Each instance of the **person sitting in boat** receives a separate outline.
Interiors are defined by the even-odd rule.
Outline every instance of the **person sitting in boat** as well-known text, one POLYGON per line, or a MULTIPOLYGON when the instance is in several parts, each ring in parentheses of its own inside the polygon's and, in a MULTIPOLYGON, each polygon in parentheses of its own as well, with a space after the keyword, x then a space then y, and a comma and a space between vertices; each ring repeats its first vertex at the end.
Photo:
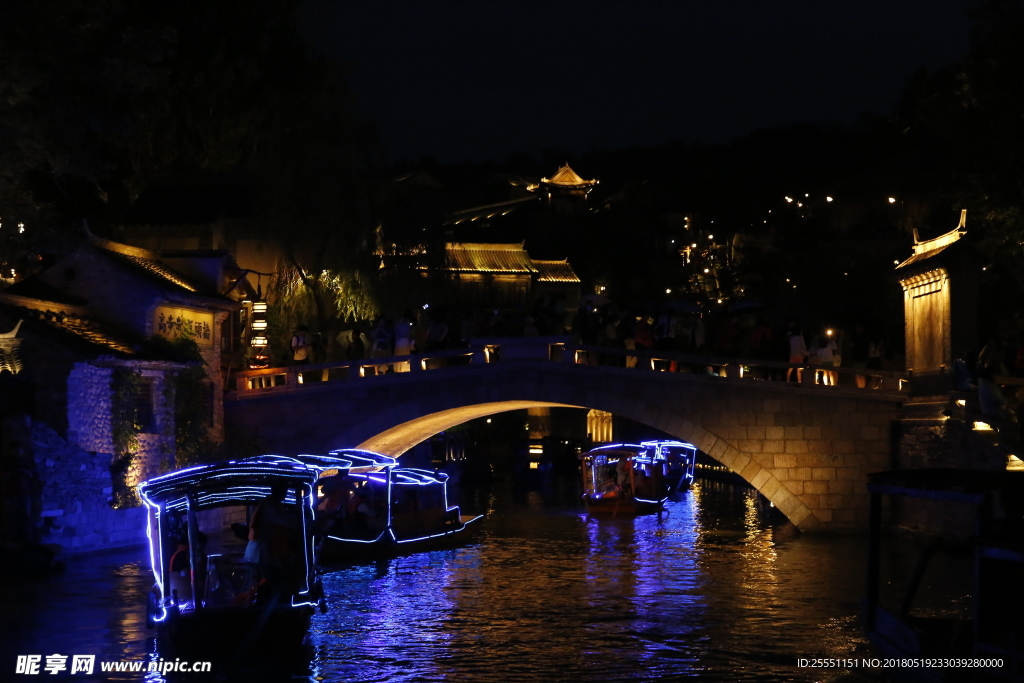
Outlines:
POLYGON ((317 506, 318 527, 320 532, 327 532, 340 519, 345 517, 346 503, 351 494, 352 488, 351 483, 345 475, 340 474, 324 479, 321 488, 322 499, 317 506))
POLYGON ((369 522, 375 515, 373 508, 366 494, 362 490, 358 490, 353 493, 349 503, 349 509, 353 523, 355 529, 360 532, 365 532, 369 530, 369 522))
POLYGON ((597 490, 601 497, 614 497, 618 495, 620 489, 619 488, 614 477, 609 477, 598 486, 597 490))
POLYGON ((628 494, 630 489, 630 480, 631 460, 621 456, 616 466, 616 474, 619 490, 625 494, 628 494))
POLYGON ((298 523, 286 509, 284 501, 289 487, 284 485, 276 484, 272 487, 271 494, 257 505, 250 523, 249 542, 246 549, 245 560, 260 564, 269 584, 279 584, 288 573, 295 555, 291 547, 293 531, 299 527, 298 523))

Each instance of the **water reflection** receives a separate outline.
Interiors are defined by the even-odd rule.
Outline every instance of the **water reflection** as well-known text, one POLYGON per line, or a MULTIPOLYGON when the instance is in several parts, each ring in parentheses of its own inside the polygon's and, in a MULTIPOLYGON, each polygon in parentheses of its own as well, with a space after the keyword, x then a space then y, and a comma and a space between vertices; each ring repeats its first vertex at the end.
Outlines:
MULTIPOLYGON (((167 675, 165 680, 340 681, 567 681, 666 680, 695 675, 711 680, 794 681, 827 680, 844 672, 797 669, 797 657, 854 657, 868 654, 855 617, 863 583, 862 538, 804 538, 781 533, 764 501, 751 491, 702 481, 668 505, 665 515, 612 519, 587 517, 572 490, 520 492, 511 486, 460 498, 491 510, 483 538, 471 547, 335 569, 323 576, 331 612, 314 616, 308 653, 298 661, 279 662, 272 651, 242 662, 222 663, 209 678, 167 675)), ((65 576, 18 580, 0 601, 1 625, 14 636, 4 645, 6 673, 13 671, 13 654, 97 654, 98 658, 158 661, 165 654, 144 625, 144 597, 152 582, 143 552, 77 561, 65 576)), ((165 681, 163 675, 126 674, 108 680, 165 681)))

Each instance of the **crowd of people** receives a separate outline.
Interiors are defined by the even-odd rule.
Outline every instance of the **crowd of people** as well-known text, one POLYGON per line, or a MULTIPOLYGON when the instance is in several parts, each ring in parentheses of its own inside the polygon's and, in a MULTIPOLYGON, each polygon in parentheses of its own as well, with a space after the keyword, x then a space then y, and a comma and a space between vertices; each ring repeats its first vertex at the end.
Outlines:
MULTIPOLYGON (((848 332, 835 328, 803 328, 792 320, 784 326, 773 325, 754 310, 713 313, 667 309, 630 311, 610 303, 600 305, 585 302, 570 316, 541 298, 532 308, 519 307, 502 309, 457 307, 408 310, 395 319, 381 313, 374 321, 353 325, 337 334, 333 351, 329 354, 303 324, 297 327, 290 342, 294 365, 341 360, 377 359, 465 348, 475 339, 533 336, 568 336, 577 344, 615 349, 685 353, 717 357, 786 362, 814 367, 814 382, 834 386, 838 381, 837 366, 865 370, 864 374, 853 374, 857 386, 864 389, 874 382, 870 370, 881 371, 888 351, 882 337, 858 325, 848 332)), ((590 361, 634 367, 638 358, 624 353, 599 354, 590 361)), ((785 374, 788 381, 802 381, 803 369, 794 367, 785 374)), ((409 361, 394 363, 391 371, 409 371, 409 361)))

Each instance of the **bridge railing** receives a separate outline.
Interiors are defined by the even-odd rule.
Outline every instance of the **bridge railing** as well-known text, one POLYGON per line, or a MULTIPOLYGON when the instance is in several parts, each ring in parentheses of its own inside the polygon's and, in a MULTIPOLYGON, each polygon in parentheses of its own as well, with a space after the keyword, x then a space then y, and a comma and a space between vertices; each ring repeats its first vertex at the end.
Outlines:
POLYGON ((367 377, 396 373, 434 371, 468 365, 544 361, 587 366, 620 367, 640 371, 700 374, 731 378, 785 383, 794 381, 806 386, 842 386, 846 388, 902 393, 910 389, 905 373, 842 367, 830 367, 756 359, 750 359, 576 344, 566 337, 523 337, 512 338, 476 339, 468 347, 410 355, 243 371, 235 374, 235 388, 238 393, 260 393, 268 391, 294 389, 328 382, 357 381, 367 377))
POLYGON ((786 382, 798 382, 803 385, 836 386, 898 392, 910 390, 907 373, 859 368, 824 366, 807 363, 797 364, 780 361, 734 357, 726 357, 653 350, 633 350, 611 347, 564 344, 560 356, 563 361, 577 364, 615 366, 652 371, 715 375, 728 378, 786 382))

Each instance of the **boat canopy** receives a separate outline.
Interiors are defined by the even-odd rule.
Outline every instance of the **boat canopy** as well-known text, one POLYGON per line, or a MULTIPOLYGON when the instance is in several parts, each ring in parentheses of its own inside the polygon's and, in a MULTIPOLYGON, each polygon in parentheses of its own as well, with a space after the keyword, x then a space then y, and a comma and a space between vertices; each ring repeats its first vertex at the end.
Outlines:
POLYGON ((397 467, 398 463, 397 459, 371 451, 360 449, 338 449, 329 452, 330 456, 351 461, 350 469, 370 468, 375 470, 397 467))
POLYGON ((160 507, 170 512, 188 508, 188 496, 194 496, 195 510, 244 503, 257 503, 269 495, 274 485, 312 486, 317 477, 317 470, 307 466, 299 460, 283 456, 269 455, 222 463, 198 466, 169 473, 140 484, 139 489, 141 495, 148 504, 160 507))
POLYGON ((586 452, 580 454, 580 459, 590 458, 598 456, 613 457, 626 457, 636 462, 654 462, 654 453, 649 453, 647 448, 643 445, 637 444, 610 444, 603 446, 597 447, 586 452))
POLYGON ((332 455, 321 455, 300 454, 294 458, 307 466, 322 473, 327 470, 346 470, 351 468, 355 465, 351 459, 339 457, 332 455))
POLYGON ((424 485, 444 483, 448 480, 449 474, 414 468, 395 468, 393 472, 392 482, 399 485, 406 484, 424 485))
POLYGON ((653 451, 656 457, 665 453, 673 449, 684 449, 692 451, 697 451, 696 446, 690 443, 676 440, 653 440, 640 443, 645 449, 649 449, 653 451))

